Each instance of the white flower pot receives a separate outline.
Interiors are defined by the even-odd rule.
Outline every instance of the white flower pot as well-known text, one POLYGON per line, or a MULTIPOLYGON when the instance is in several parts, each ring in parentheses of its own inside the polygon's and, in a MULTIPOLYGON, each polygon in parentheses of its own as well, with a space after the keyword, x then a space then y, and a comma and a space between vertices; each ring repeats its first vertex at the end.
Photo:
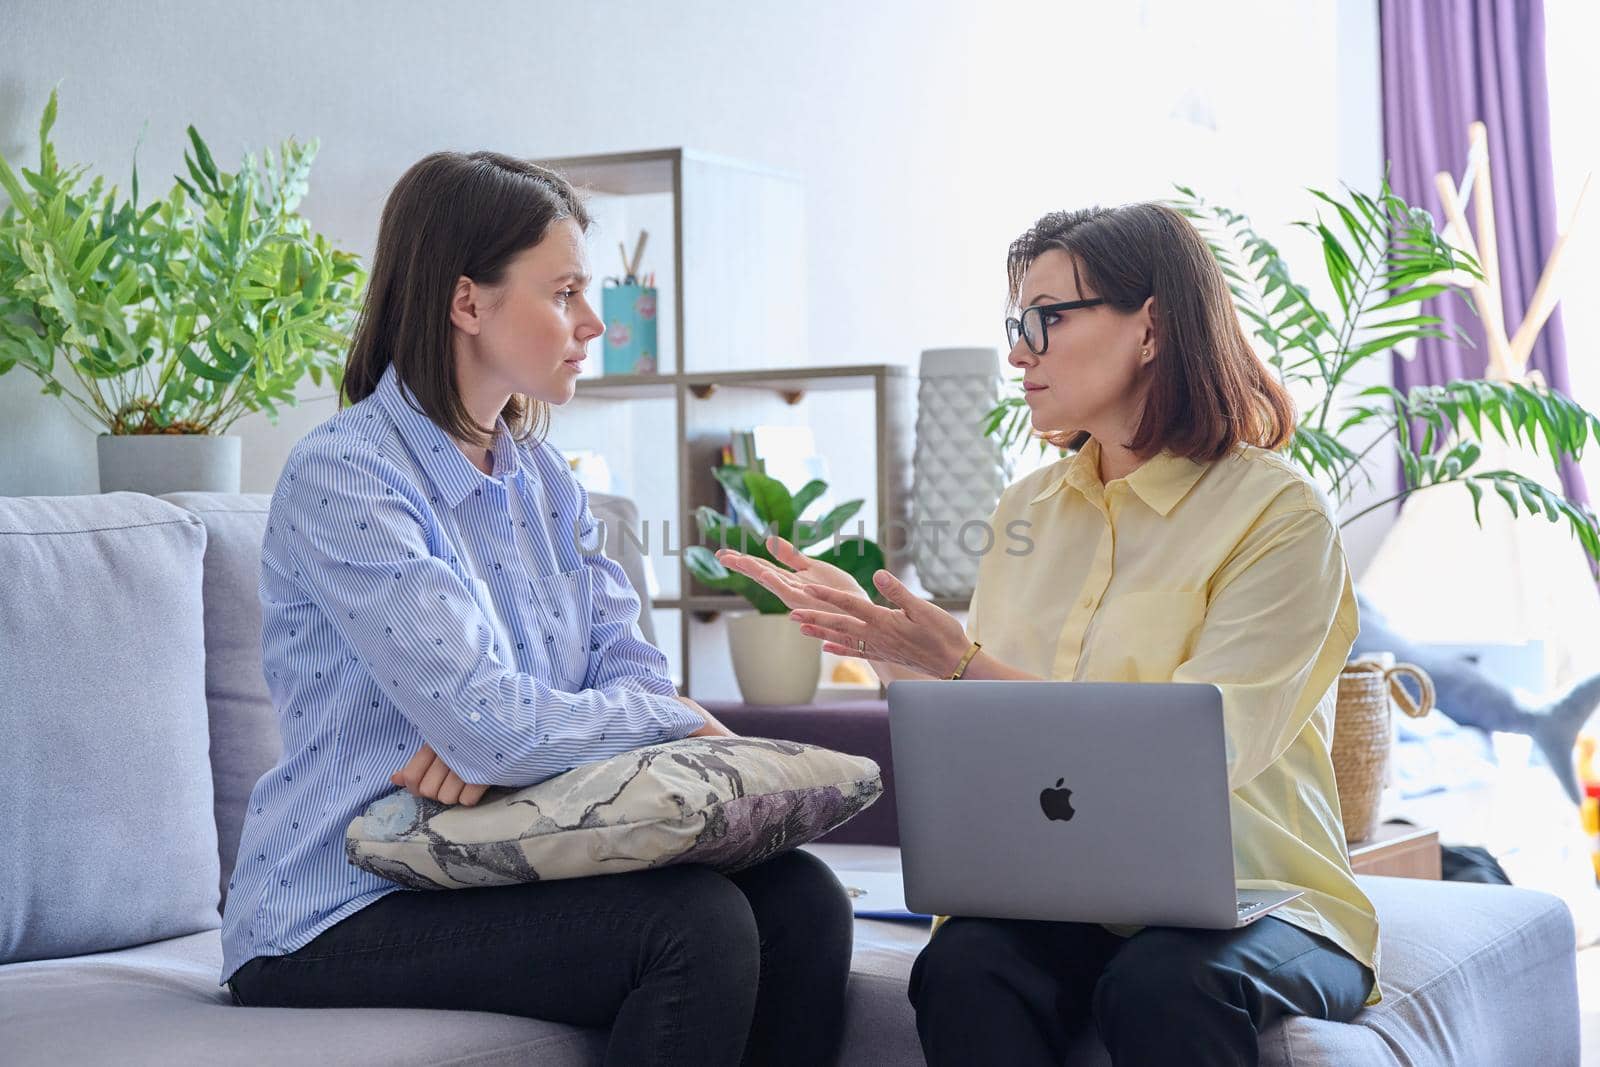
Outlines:
POLYGON ((119 435, 101 434, 97 440, 100 492, 128 491, 157 495, 178 491, 240 492, 241 446, 239 437, 197 434, 153 434, 119 435))
POLYGON ((821 640, 802 634, 798 625, 785 614, 744 613, 728 616, 729 643, 735 674, 744 702, 758 705, 786 705, 811 703, 816 693, 821 675, 821 640))
POLYGON ((983 433, 983 417, 1000 401, 1004 384, 996 348, 947 348, 926 350, 921 355, 912 503, 913 557, 921 583, 935 597, 969 598, 975 588, 979 559, 997 543, 1002 532, 989 530, 987 524, 1012 473, 1013 460, 996 439, 983 433))

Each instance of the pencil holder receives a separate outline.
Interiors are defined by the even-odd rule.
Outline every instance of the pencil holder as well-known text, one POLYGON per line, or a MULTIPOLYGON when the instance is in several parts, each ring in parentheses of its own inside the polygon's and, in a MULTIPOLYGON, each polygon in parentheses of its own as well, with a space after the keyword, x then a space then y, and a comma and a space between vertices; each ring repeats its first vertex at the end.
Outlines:
POLYGON ((657 289, 633 284, 609 285, 602 289, 602 316, 606 325, 604 344, 603 370, 607 374, 648 374, 657 372, 658 345, 657 340, 657 289))

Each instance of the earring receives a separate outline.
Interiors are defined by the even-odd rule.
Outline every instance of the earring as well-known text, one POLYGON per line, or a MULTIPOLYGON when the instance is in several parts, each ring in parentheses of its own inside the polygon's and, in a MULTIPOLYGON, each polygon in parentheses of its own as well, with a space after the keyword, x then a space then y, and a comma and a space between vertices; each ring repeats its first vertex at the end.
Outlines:
POLYGON ((1150 349, 1148 345, 1142 346, 1140 352, 1141 358, 1148 358, 1150 354, 1150 349))

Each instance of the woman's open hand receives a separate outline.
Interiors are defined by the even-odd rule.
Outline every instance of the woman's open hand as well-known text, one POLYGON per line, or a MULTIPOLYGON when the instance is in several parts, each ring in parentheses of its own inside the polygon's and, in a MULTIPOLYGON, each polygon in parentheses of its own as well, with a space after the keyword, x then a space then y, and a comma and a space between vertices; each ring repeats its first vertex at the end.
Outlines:
POLYGON ((763 559, 725 548, 715 552, 716 559, 727 568, 751 578, 776 596, 790 609, 805 608, 817 610, 832 610, 831 605, 805 592, 806 584, 817 585, 859 599, 864 605, 871 602, 855 579, 839 567, 804 555, 784 538, 774 535, 768 537, 765 543, 768 550, 787 570, 763 559))
POLYGON ((446 804, 471 806, 477 804, 489 786, 468 784, 452 771, 428 744, 424 743, 407 764, 400 770, 391 775, 391 782, 415 795, 437 800, 446 804))
POLYGON ((904 667, 935 678, 949 677, 970 645, 962 624, 942 608, 913 594, 887 570, 878 570, 873 581, 891 606, 881 607, 862 596, 815 584, 800 586, 803 596, 819 603, 816 607, 794 607, 789 616, 801 624, 802 633, 823 639, 823 650, 840 655, 862 657, 904 667))

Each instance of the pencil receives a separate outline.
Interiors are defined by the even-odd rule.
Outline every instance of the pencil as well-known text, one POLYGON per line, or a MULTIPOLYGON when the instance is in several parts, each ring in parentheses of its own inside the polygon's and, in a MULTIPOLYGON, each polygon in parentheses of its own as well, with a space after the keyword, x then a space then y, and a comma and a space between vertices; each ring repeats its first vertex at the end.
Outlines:
POLYGON ((640 265, 642 257, 642 252, 645 246, 648 235, 648 230, 641 230, 635 246, 633 257, 629 266, 629 273, 636 275, 640 265))

